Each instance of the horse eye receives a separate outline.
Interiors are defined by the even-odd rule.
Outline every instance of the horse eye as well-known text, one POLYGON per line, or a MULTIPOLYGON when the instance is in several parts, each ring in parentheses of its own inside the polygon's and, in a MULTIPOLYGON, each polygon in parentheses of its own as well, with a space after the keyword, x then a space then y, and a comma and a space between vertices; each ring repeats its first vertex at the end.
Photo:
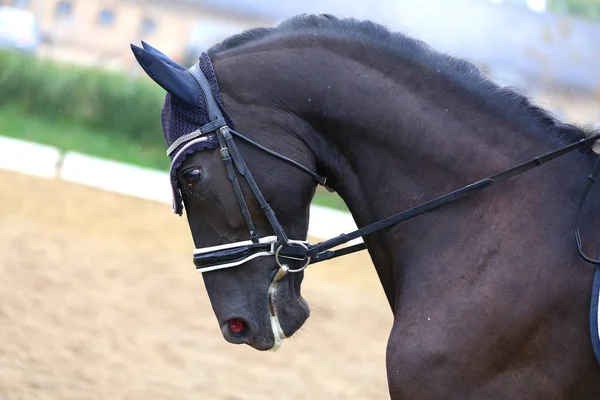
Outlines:
POLYGON ((192 187, 193 185, 199 181, 202 176, 202 174, 201 170, 197 169, 193 170, 185 173, 184 176, 186 180, 188 183, 188 187, 192 187))

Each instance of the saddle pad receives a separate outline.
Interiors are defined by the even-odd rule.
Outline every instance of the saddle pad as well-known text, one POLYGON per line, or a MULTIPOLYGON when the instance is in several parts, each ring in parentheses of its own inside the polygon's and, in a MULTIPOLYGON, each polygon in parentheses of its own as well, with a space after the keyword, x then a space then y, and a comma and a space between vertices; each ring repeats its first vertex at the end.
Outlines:
POLYGON ((590 317, 590 326, 592 345, 594 351, 597 359, 598 363, 600 363, 600 312, 599 308, 600 298, 600 266, 597 266, 595 270, 592 292, 591 306, 590 317))

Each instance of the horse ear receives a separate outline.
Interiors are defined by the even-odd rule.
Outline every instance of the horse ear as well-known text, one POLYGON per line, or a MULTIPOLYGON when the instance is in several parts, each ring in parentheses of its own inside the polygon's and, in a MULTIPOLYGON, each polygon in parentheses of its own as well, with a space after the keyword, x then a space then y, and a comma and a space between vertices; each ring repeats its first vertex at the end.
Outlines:
POLYGON ((200 89, 192 75, 185 70, 178 69, 166 63, 158 56, 147 50, 131 44, 131 48, 139 64, 149 76, 158 84, 169 93, 190 106, 198 106, 201 101, 200 89))
POLYGON ((141 41, 142 45, 143 48, 152 53, 162 60, 164 62, 167 64, 180 70, 184 70, 188 69, 179 64, 157 49, 147 43, 143 41, 141 41))

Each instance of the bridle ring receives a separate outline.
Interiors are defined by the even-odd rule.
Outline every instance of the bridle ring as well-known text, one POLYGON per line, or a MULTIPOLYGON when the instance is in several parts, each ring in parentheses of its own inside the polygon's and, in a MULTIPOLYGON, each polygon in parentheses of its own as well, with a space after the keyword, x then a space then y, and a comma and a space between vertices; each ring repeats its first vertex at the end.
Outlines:
MULTIPOLYGON (((283 247, 283 245, 280 245, 277 249, 275 253, 275 257, 277 265, 285 270, 288 270, 285 272, 296 273, 300 272, 307 268, 311 261, 311 257, 310 256, 306 258, 306 262, 301 268, 297 269, 290 269, 288 265, 286 264, 282 264, 280 261, 280 257, 279 255, 280 251, 283 247)), ((308 249, 307 245, 301 242, 296 242, 293 244, 298 244, 303 247, 305 248, 303 249, 309 250, 308 249)))

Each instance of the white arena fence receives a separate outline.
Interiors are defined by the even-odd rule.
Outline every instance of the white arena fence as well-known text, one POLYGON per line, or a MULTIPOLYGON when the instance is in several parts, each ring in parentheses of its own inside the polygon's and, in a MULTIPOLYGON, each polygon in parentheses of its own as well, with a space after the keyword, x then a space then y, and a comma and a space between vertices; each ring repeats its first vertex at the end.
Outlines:
MULTIPOLYGON (((121 194, 166 204, 166 212, 170 212, 171 196, 168 173, 160 171, 74 152, 63 153, 57 148, 28 141, 0 136, 0 169, 8 170, 48 179, 59 179, 121 194)), ((355 222, 349 213, 313 204, 310 211, 309 235, 321 239, 326 239, 357 229, 355 222)), ((356 239, 350 244, 359 243, 362 239, 356 239)))

